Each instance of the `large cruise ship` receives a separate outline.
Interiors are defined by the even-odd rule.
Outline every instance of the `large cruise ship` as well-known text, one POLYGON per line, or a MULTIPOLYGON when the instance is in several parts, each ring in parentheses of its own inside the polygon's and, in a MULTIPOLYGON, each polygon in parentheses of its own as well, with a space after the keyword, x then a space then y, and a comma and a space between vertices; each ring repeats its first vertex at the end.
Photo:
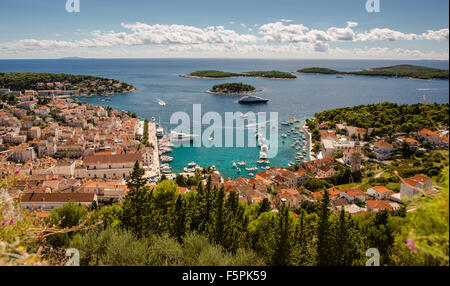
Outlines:
POLYGON ((270 100, 266 99, 256 96, 243 96, 238 102, 242 104, 248 104, 261 103, 265 103, 269 101, 270 100))

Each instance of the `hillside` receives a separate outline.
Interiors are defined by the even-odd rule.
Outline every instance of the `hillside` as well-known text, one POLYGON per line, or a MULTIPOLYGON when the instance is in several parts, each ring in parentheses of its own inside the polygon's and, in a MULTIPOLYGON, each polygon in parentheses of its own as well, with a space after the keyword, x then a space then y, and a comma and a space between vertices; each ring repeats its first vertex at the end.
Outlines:
POLYGON ((233 73, 215 70, 204 70, 200 71, 196 71, 189 74, 182 75, 183 77, 202 78, 219 78, 242 77, 260 77, 264 78, 285 79, 294 79, 297 77, 290 73, 273 70, 271 71, 254 71, 237 73, 233 73))
POLYGON ((89 91, 94 92, 99 88, 105 90, 110 89, 115 92, 124 92, 134 90, 133 86, 127 83, 121 82, 118 80, 86 75, 77 75, 61 73, 41 73, 27 72, 1 73, 0 71, 0 88, 5 88, 17 91, 23 91, 29 89, 33 89, 37 90, 42 89, 55 89, 54 83, 60 83, 65 86, 66 90, 75 89, 80 89, 85 88, 89 91), (53 83, 50 86, 46 83, 53 83), (120 87, 114 84, 120 84, 120 87))
POLYGON ((254 86, 246 84, 240 83, 226 83, 222 84, 214 85, 211 89, 207 91, 207 93, 222 94, 246 94, 255 92, 259 92, 261 90, 257 90, 254 86))
POLYGON ((445 70, 413 65, 395 65, 397 66, 384 67, 368 69, 360 71, 343 72, 326 68, 315 67, 311 68, 300 69, 296 72, 301 73, 307 73, 330 74, 356 75, 369 76, 374 76, 397 77, 407 77, 417 79, 423 79, 427 80, 432 79, 449 79, 449 71, 445 70))

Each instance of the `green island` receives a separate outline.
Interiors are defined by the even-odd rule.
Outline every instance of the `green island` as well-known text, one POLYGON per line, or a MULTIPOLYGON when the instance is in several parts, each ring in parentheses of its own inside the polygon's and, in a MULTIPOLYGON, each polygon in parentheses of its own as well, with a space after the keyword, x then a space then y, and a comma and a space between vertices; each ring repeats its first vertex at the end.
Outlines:
POLYGON ((420 66, 412 65, 396 65, 394 66, 368 69, 360 71, 355 71, 347 72, 339 71, 327 68, 315 67, 301 69, 297 70, 297 73, 305 73, 324 74, 351 75, 374 76, 397 77, 405 77, 415 79, 429 80, 432 79, 449 79, 449 70, 438 69, 420 66))
POLYGON ((5 89, 9 89, 17 91, 34 90, 57 90, 72 91, 76 95, 84 96, 114 94, 134 91, 135 87, 132 85, 115 79, 111 79, 87 75, 77 75, 61 73, 45 73, 23 72, 18 72, 6 73, 0 72, 0 88, 5 89))
POLYGON ((242 94, 246 94, 258 92, 260 92, 263 90, 257 90, 254 86, 247 84, 245 84, 241 82, 242 83, 227 83, 214 85, 211 89, 206 91, 206 93, 221 94, 229 94, 233 95, 242 94))
POLYGON ((219 78, 242 77, 258 77, 263 78, 284 79, 296 79, 297 77, 291 73, 278 71, 274 70, 270 71, 256 71, 237 73, 233 73, 214 70, 204 70, 202 71, 198 71, 187 74, 181 75, 182 77, 197 78, 219 78))

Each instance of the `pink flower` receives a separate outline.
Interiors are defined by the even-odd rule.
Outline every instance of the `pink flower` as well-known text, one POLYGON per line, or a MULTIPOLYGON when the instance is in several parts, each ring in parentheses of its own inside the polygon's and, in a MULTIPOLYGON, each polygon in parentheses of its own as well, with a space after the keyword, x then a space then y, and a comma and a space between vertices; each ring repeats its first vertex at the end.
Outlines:
POLYGON ((7 221, 5 218, 2 223, 2 227, 4 227, 6 225, 7 221))
POLYGON ((14 224, 15 220, 14 222, 14 218, 11 218, 9 223, 10 225, 14 224))
POLYGON ((417 248, 416 248, 412 239, 406 239, 406 243, 407 247, 414 251, 417 251, 417 248))
POLYGON ((20 168, 18 168, 15 172, 16 175, 20 173, 20 168))

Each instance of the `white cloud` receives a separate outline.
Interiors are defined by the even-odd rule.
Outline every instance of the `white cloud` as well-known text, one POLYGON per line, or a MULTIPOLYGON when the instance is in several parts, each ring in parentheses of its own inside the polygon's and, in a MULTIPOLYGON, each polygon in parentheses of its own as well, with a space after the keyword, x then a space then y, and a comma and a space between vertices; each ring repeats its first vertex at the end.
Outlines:
MULTIPOLYGON (((418 50, 358 47, 344 49, 337 47, 335 43, 348 42, 355 46, 357 42, 389 41, 406 40, 449 41, 449 29, 445 28, 437 31, 429 30, 421 34, 405 33, 385 28, 375 28, 368 31, 356 32, 359 23, 348 21, 345 27, 330 27, 326 29, 312 29, 301 24, 289 24, 290 20, 283 19, 278 22, 267 23, 258 27, 258 36, 242 33, 220 26, 210 26, 202 28, 185 25, 150 25, 138 22, 120 24, 124 31, 102 31, 96 30, 89 32, 80 30, 74 31, 77 36, 84 35, 83 39, 70 41, 66 40, 49 40, 27 39, 12 42, 0 43, 0 55, 55 55, 66 52, 93 55, 103 49, 123 55, 125 50, 132 51, 139 46, 141 54, 156 53, 162 54, 173 53, 200 53, 222 55, 226 54, 254 56, 266 56, 271 55, 285 57, 307 56, 316 57, 343 57, 396 58, 448 58, 448 52, 422 52, 418 50)), ((240 25, 252 33, 252 28, 245 24, 240 25)))

